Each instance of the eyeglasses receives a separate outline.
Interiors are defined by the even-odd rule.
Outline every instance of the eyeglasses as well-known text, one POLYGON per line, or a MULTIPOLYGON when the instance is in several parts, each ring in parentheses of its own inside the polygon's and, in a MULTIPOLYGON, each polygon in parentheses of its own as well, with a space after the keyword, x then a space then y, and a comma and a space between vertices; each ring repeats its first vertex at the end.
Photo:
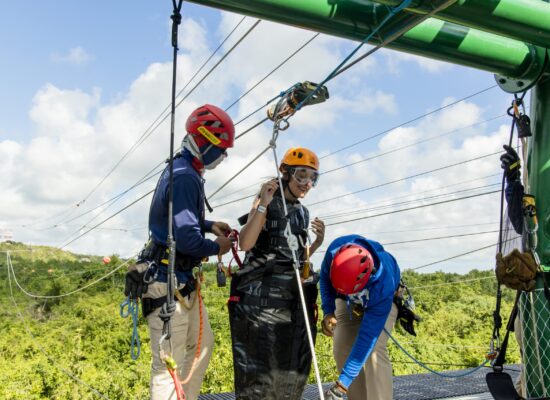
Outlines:
POLYGON ((291 176, 301 185, 306 185, 311 182, 312 186, 316 186, 319 178, 319 173, 309 168, 303 167, 296 167, 298 168, 293 168, 291 172, 291 176))

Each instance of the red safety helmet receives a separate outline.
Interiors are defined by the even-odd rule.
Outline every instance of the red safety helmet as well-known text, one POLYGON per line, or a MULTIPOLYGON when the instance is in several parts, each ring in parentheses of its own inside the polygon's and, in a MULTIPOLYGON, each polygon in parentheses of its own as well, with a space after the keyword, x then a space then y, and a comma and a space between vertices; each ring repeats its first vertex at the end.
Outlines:
POLYGON ((330 278, 333 286, 339 294, 349 295, 355 293, 363 289, 369 280, 374 267, 374 261, 370 252, 365 248, 357 244, 346 244, 339 248, 333 259, 330 271, 330 278))
POLYGON ((234 124, 228 114, 223 110, 218 107, 209 104, 205 104, 192 112, 189 116, 186 122, 186 131, 192 136, 199 147, 208 144, 212 144, 218 147, 226 149, 233 147, 235 132, 234 124))

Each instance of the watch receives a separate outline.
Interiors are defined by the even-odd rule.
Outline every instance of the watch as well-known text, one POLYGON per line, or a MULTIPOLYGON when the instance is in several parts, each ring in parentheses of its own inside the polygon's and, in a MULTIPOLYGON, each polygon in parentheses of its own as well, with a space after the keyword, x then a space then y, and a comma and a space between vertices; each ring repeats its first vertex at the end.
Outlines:
POLYGON ((263 214, 267 213, 266 212, 266 207, 262 205, 258 205, 258 208, 257 206, 256 212, 263 214))

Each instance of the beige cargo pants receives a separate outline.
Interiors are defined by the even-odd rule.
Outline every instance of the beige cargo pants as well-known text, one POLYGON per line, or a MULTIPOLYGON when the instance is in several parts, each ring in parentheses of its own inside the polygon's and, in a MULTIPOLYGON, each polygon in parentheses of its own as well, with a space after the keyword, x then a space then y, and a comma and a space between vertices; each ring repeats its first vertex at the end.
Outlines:
MULTIPOLYGON (((360 372, 348 389, 347 395, 349 400, 391 400, 393 396, 393 389, 392 366, 389 357, 387 347, 388 335, 383 331, 371 354, 360 372)), ((334 333, 333 352, 338 370, 341 371, 345 364, 359 331, 363 316, 358 316, 352 313, 351 319, 345 300, 336 299, 336 306, 335 315, 337 323, 334 333)), ((385 324, 385 328, 389 333, 393 330, 397 317, 397 308, 394 303, 385 324)))
MULTIPOLYGON (((200 321, 199 312, 199 303, 196 290, 189 297, 185 297, 185 307, 176 301, 176 310, 171 320, 171 328, 172 336, 171 341, 172 355, 178 366, 178 373, 181 380, 186 378, 192 365, 195 356, 199 335, 200 321)), ((177 400, 173 381, 164 363, 160 358, 159 349, 159 341, 162 335, 163 323, 159 317, 160 308, 150 314, 147 318, 153 357, 151 371, 150 390, 151 400, 177 400)), ((214 343, 214 337, 210 326, 206 309, 203 304, 203 332, 200 355, 197 365, 189 382, 183 385, 187 400, 196 400, 200 392, 202 382, 211 356, 214 343)), ((149 286, 145 297, 158 298, 166 295, 166 283, 155 282, 149 286)), ((163 349, 169 349, 167 342, 163 349)))

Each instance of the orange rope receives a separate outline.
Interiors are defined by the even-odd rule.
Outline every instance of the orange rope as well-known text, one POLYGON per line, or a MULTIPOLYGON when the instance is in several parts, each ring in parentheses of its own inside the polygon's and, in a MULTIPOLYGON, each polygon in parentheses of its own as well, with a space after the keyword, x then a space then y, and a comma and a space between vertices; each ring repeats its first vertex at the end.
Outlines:
MULTIPOLYGON (((197 291, 196 296, 198 297, 199 305, 199 335, 197 343, 197 348, 191 368, 186 378, 182 381, 180 381, 176 368, 175 363, 171 357, 167 357, 165 360, 168 370, 174 382, 177 400, 186 400, 186 396, 182 386, 189 382, 195 369, 199 359, 202 345, 203 327, 203 303, 200 289, 201 285, 200 280, 200 276, 197 279, 197 291), (169 360, 173 362, 171 365, 169 360)), ((178 298, 182 304, 184 303, 178 298)))
POLYGON ((203 303, 201 295, 200 286, 201 288, 200 280, 200 276, 197 280, 197 292, 196 296, 198 296, 199 306, 199 335, 195 355, 192 366, 189 372, 187 377, 183 380, 182 384, 187 384, 190 380, 195 369, 200 356, 202 342, 203 330, 203 303))

